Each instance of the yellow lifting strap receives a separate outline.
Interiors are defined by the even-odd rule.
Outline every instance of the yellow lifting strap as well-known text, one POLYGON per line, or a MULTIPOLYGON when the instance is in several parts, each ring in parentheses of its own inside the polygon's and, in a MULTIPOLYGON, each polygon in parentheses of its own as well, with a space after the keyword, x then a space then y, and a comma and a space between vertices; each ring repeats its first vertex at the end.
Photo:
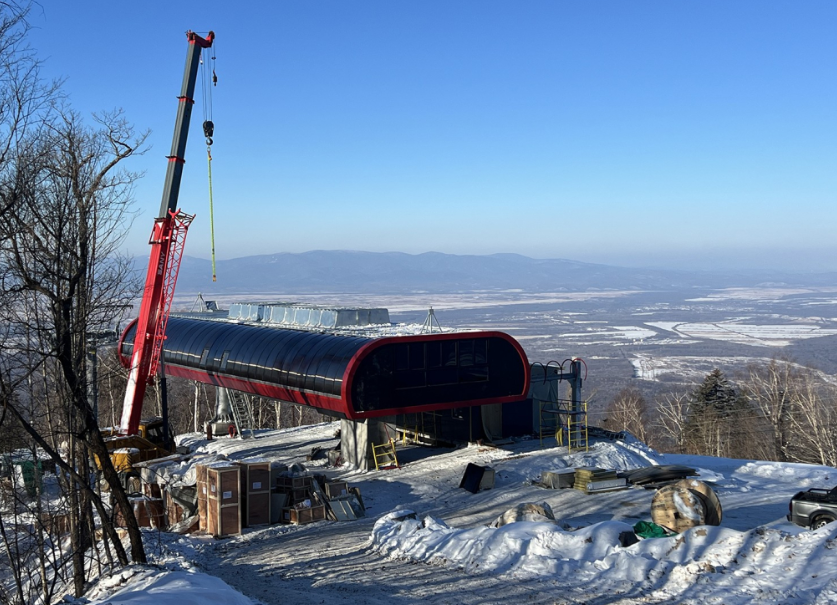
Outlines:
POLYGON ((209 213, 210 223, 211 245, 212 275, 213 282, 217 282, 216 275, 216 263, 215 254, 214 231, 214 218, 213 205, 212 182, 212 177, 211 164, 212 160, 211 153, 211 148, 207 146, 208 167, 209 189, 209 213))

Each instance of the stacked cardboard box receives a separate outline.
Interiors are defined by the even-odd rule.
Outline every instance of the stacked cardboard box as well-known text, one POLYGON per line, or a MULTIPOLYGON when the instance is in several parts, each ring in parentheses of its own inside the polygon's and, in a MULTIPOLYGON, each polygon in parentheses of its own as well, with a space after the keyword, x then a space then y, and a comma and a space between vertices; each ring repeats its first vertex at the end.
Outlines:
POLYGON ((627 484, 626 479, 617 477, 616 471, 602 469, 597 467, 580 467, 575 470, 574 488, 588 493, 611 490, 626 488, 627 484))
POLYGON ((241 499, 240 495, 241 483, 241 468, 237 465, 229 464, 225 465, 217 464, 207 467, 207 526, 206 531, 214 536, 219 537, 241 534, 241 499))

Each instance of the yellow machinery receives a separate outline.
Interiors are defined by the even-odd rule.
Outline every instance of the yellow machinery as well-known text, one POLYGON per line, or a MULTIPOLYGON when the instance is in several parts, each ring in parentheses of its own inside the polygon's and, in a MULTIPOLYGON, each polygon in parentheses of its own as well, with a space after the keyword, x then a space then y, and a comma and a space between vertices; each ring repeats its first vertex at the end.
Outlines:
POLYGON ((174 453, 173 439, 165 435, 163 417, 154 417, 146 420, 141 420, 136 435, 119 435, 116 429, 108 429, 102 431, 111 459, 116 471, 127 476, 134 472, 133 464, 167 456, 174 453))

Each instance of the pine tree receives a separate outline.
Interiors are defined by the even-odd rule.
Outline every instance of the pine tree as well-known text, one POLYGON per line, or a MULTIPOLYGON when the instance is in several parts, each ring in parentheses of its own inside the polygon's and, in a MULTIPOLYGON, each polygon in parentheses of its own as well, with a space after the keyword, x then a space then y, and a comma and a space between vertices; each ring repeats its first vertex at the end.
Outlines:
POLYGON ((690 413, 685 428, 685 440, 687 448, 691 453, 719 456, 740 456, 742 451, 737 437, 741 436, 746 428, 742 423, 749 406, 746 398, 739 394, 735 388, 720 370, 716 368, 706 376, 702 384, 697 387, 691 395, 690 413))
POLYGON ((728 417, 735 412, 740 402, 739 395, 720 369, 716 368, 706 376, 703 382, 694 392, 692 396, 694 401, 693 414, 700 414, 710 409, 720 418, 728 417))

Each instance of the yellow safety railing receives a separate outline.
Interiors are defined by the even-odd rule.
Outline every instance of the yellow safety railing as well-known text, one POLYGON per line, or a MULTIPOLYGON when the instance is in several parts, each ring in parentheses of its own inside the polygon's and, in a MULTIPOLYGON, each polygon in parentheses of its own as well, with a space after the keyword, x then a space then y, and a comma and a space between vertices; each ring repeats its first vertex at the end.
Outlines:
POLYGON ((582 449, 586 452, 589 448, 587 400, 583 402, 580 410, 573 410, 560 406, 561 403, 571 403, 563 399, 562 401, 539 401, 539 412, 540 424, 539 428, 540 444, 544 448, 544 439, 554 436, 559 447, 564 446, 564 435, 566 434, 567 447, 569 452, 582 449))

